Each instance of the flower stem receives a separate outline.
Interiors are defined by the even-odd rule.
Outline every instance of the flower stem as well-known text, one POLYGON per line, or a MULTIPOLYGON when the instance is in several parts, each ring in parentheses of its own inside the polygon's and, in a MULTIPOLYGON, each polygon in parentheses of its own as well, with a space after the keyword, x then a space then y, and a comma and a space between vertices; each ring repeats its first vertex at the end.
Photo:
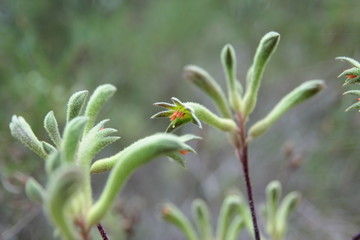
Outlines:
POLYGON ((354 239, 352 240, 360 240, 360 233, 358 234, 352 238, 354 239))
POLYGON ((97 226, 99 232, 103 240, 109 240, 109 239, 105 231, 105 230, 101 224, 100 222, 97 226))
POLYGON ((251 183, 249 167, 248 162, 248 144, 246 140, 245 122, 243 117, 240 113, 238 116, 238 124, 239 128, 238 135, 240 141, 240 145, 236 145, 236 154, 240 161, 242 165, 246 188, 247 192, 248 202, 250 208, 253 225, 254 230, 254 234, 255 240, 261 240, 258 226, 257 221, 256 212, 254 202, 252 187, 251 183))

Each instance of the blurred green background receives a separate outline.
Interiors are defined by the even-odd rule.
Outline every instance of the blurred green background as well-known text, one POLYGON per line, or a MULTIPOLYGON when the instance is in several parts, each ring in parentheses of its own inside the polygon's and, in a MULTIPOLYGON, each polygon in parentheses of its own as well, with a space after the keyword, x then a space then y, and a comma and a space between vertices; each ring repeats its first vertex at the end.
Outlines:
MULTIPOLYGON (((304 0, 300 1, 262 0, 132 0, 65 0, 59 1, 37 0, 32 1, 0 0, 0 172, 1 176, 0 195, 0 239, 52 239, 52 230, 39 207, 26 199, 21 181, 29 174, 44 183, 43 162, 11 137, 8 126, 13 114, 22 115, 29 122, 40 139, 46 137, 42 125, 43 117, 52 109, 63 127, 66 102, 73 92, 84 89, 92 90, 99 84, 112 83, 119 89, 99 117, 112 119, 108 126, 117 128, 122 139, 106 149, 99 157, 114 153, 139 138, 165 130, 169 120, 149 120, 150 116, 158 111, 152 104, 157 101, 169 101, 173 95, 184 101, 198 101, 213 109, 210 100, 182 78, 182 68, 189 63, 205 67, 224 87, 224 79, 219 59, 220 51, 227 42, 235 47, 238 58, 238 78, 244 79, 259 40, 268 31, 278 31, 282 37, 278 49, 272 58, 265 73, 257 107, 249 124, 265 115, 283 95, 305 80, 312 79, 327 79, 327 88, 319 95, 288 113, 262 138, 254 142, 250 149, 251 170, 257 205, 264 201, 264 190, 267 183, 274 179, 282 181, 285 191, 300 190, 303 196, 300 207, 292 217, 287 239, 325 239, 329 240, 348 239, 360 231, 359 190, 360 177, 359 146, 359 116, 357 112, 344 113, 345 107, 356 100, 342 96, 342 82, 335 77, 349 65, 333 60, 337 56, 360 58, 360 31, 359 5, 357 0, 304 0)), ((193 126, 187 126, 178 133, 193 133, 203 136, 204 140, 193 144, 199 155, 188 155, 187 172, 165 159, 157 160, 137 171, 127 184, 112 213, 105 222, 112 239, 184 239, 177 230, 161 220, 159 211, 162 200, 171 200, 189 214, 192 200, 200 196, 210 204, 213 218, 217 217, 220 204, 226 193, 233 188, 244 189, 241 168, 223 134, 206 126, 202 131, 193 126)), ((106 174, 93 176, 95 195, 99 194, 106 178, 106 174)))

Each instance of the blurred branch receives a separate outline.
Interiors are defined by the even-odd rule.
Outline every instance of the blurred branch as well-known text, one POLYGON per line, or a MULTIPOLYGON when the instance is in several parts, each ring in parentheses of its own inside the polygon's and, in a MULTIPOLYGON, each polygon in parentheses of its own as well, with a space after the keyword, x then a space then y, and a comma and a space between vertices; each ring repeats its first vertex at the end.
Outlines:
POLYGON ((13 226, 1 233, 1 239, 6 240, 10 240, 14 239, 14 235, 15 236, 21 232, 36 216, 40 213, 41 209, 40 207, 34 207, 16 223, 13 226))

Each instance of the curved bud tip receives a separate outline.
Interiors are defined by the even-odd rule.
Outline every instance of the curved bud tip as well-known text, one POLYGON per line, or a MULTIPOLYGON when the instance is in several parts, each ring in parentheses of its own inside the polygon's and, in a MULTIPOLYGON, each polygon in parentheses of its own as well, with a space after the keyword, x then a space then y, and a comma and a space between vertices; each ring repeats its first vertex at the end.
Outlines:
POLYGON ((280 182, 276 180, 269 183, 266 188, 267 197, 270 199, 267 199, 273 203, 273 204, 277 204, 278 201, 281 195, 282 188, 280 182))
POLYGON ((235 51, 232 45, 230 44, 226 44, 223 49, 221 54, 221 58, 222 58, 226 67, 231 68, 233 67, 235 58, 235 51))
POLYGON ((184 67, 183 76, 185 78, 191 81, 196 82, 204 82, 206 81, 205 77, 206 78, 207 73, 201 68, 197 66, 193 65, 189 65, 184 67))
POLYGON ((268 188, 266 188, 268 192, 279 191, 281 189, 281 185, 279 181, 275 180, 271 182, 270 182, 267 187, 268 188))
POLYGON ((265 36, 261 39, 261 43, 259 44, 263 45, 264 50, 271 52, 274 50, 278 43, 280 39, 280 34, 276 32, 272 31, 268 33, 264 35, 265 36))
POLYGON ((282 116, 289 110, 298 104, 312 97, 322 90, 325 86, 324 81, 322 80, 311 80, 302 84, 296 88, 280 100, 278 104, 271 110, 265 118, 255 123, 249 130, 249 136, 248 141, 249 141, 262 135, 269 130, 272 125, 282 116))
POLYGON ((356 67, 360 67, 360 63, 354 59, 349 57, 341 56, 343 57, 336 57, 335 59, 337 60, 346 61, 356 67))
POLYGON ((171 208, 169 206, 165 205, 164 207, 163 205, 162 212, 163 217, 169 216, 171 212, 171 208))

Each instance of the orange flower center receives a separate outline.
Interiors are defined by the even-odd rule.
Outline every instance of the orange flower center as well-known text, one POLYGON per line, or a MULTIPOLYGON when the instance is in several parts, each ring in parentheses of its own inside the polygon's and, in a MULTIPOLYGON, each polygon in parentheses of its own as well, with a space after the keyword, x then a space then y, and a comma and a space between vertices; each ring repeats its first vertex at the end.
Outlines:
POLYGON ((185 117, 185 113, 181 112, 177 110, 178 111, 176 111, 169 117, 171 122, 172 121, 173 121, 177 119, 178 118, 183 119, 185 117))
POLYGON ((185 150, 180 150, 182 151, 178 151, 183 155, 185 155, 190 151, 185 150))
POLYGON ((352 75, 348 74, 350 75, 345 75, 349 78, 352 79, 358 77, 358 75, 352 75))

